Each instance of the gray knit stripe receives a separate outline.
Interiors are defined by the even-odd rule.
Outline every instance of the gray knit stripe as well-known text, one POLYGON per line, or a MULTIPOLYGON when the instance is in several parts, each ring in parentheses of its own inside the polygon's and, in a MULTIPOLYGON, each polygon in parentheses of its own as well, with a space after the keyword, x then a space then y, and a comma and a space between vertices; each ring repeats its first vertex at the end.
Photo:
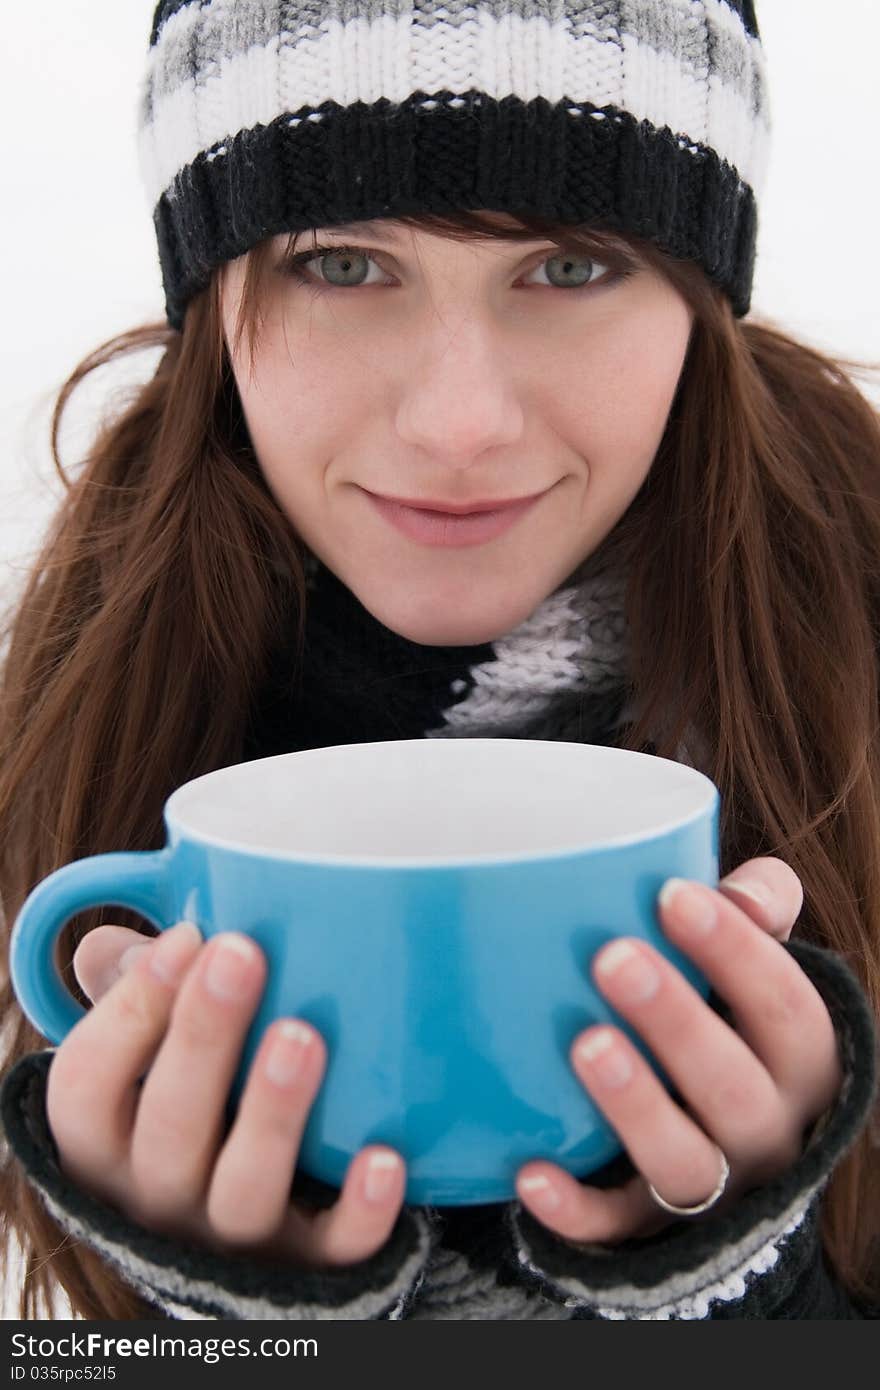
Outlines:
MULTIPOLYGON (((164 24, 155 48, 148 94, 150 103, 194 78, 199 84, 218 71, 221 61, 270 44, 294 48, 320 37, 322 23, 377 22, 389 12, 383 0, 326 0, 322 3, 289 5, 275 0, 252 0, 246 11, 234 0, 214 0, 206 6, 196 2, 178 11, 164 24)), ((744 30, 741 19, 721 0, 676 0, 573 0, 568 5, 568 26, 573 38, 591 37, 618 48, 623 58, 625 40, 631 38, 660 52, 674 54, 686 70, 721 81, 751 102, 754 116, 766 115, 763 85, 753 83, 753 52, 760 46, 744 30)), ((441 27, 448 31, 475 25, 481 12, 498 21, 512 12, 508 0, 446 0, 439 14, 436 7, 410 0, 414 26, 426 31, 441 27)), ((517 20, 543 18, 553 25, 566 19, 566 7, 561 0, 521 0, 516 7, 517 20)), ((395 20, 407 12, 403 3, 393 9, 395 20)))
MULTIPOLYGON (((575 690, 594 694, 627 683, 630 673, 630 642, 625 610, 626 580, 624 573, 592 564, 590 556, 578 583, 562 586, 549 595, 521 625, 493 642, 493 658, 470 668, 471 684, 454 682, 451 694, 461 697, 441 711, 443 724, 425 732, 424 738, 497 737, 551 711, 560 693, 575 690)), ((706 773, 711 766, 710 750, 704 735, 694 726, 689 726, 674 755, 674 760, 706 773)), ((639 709, 632 695, 622 706, 615 729, 635 721, 639 709)), ((313 582, 314 570, 306 560, 307 584, 313 582)))
MULTIPOLYGON (((524 52, 557 101, 563 41, 571 63, 571 46, 584 46, 573 90, 564 100, 618 108, 712 148, 757 189, 763 183, 768 115, 763 48, 723 0, 583 0, 580 8, 522 0, 522 22, 545 20, 541 29, 534 25, 524 52), (671 65, 646 75, 645 62, 668 58, 671 65), (746 149, 743 121, 755 126, 746 149)), ((346 66, 347 22, 378 25, 386 16, 385 5, 368 0, 303 7, 261 0, 246 8, 232 0, 213 0, 179 9, 164 25, 149 60, 142 90, 139 126, 147 194, 155 200, 184 166, 240 131, 331 100, 349 102, 359 85, 346 66), (239 109, 239 66, 245 57, 252 66, 246 107, 239 109), (288 90, 285 66, 295 52, 303 91, 288 90), (154 135, 161 148, 150 151, 154 135), (218 89, 207 97, 208 82, 218 89)), ((479 40, 480 19, 499 22, 510 15, 509 5, 496 0, 473 6, 451 0, 449 18, 437 16, 435 5, 413 13, 412 28, 402 30, 399 6, 385 48, 376 27, 369 36, 371 63, 381 64, 379 77, 371 71, 371 92, 401 100, 416 44, 423 78, 410 77, 410 85, 433 91, 450 85, 494 88, 494 75, 476 71, 487 58, 479 40), (466 62, 473 63, 474 73, 462 72, 466 62)))
POLYGON ((425 737, 472 737, 491 729, 494 736, 548 711, 562 691, 599 691, 613 688, 626 678, 629 654, 624 609, 626 578, 613 573, 592 575, 579 586, 561 588, 551 593, 521 625, 493 643, 493 659, 471 668, 472 686, 463 699, 443 711, 444 725, 425 732, 425 737))
POLYGON ((484 1267, 475 1267, 464 1253, 441 1245, 434 1249, 425 1267, 423 1287, 408 1316, 412 1320, 569 1320, 572 1314, 563 1304, 547 1298, 540 1290, 522 1283, 505 1285, 499 1284, 496 1270, 484 1267))
MULTIPOLYGON (((62 1229, 102 1254, 141 1296, 180 1316, 201 1320, 214 1320, 218 1317, 242 1320, 288 1319, 293 1320, 368 1320, 388 1317, 418 1279, 432 1243, 429 1222, 417 1209, 411 1213, 418 1230, 417 1246, 396 1271, 394 1280, 381 1290, 369 1289, 343 1304, 330 1306, 316 1302, 298 1302, 293 1298, 284 1306, 272 1300, 236 1293, 213 1281, 195 1278, 191 1274, 146 1260, 130 1248, 114 1241, 67 1210, 43 1187, 32 1172, 28 1179, 39 1191, 48 1211, 62 1229), (220 1314, 202 1314, 196 1304, 210 1304, 223 1310, 220 1314)), ((295 1281, 295 1271, 292 1267, 291 1281, 295 1281)))
POLYGON ((679 1272, 663 1282, 646 1288, 630 1284, 596 1288, 577 1278, 549 1274, 533 1262, 528 1245, 522 1234, 515 1210, 511 1209, 510 1222, 515 1234, 519 1262, 567 1297, 568 1307, 587 1305, 601 1317, 612 1320, 691 1320, 709 1318, 713 1304, 734 1302, 745 1297, 747 1275, 765 1275, 775 1266, 783 1243, 800 1228, 816 1195, 826 1179, 797 1195, 781 1214, 757 1223, 746 1232, 741 1239, 722 1248, 698 1267, 679 1272))

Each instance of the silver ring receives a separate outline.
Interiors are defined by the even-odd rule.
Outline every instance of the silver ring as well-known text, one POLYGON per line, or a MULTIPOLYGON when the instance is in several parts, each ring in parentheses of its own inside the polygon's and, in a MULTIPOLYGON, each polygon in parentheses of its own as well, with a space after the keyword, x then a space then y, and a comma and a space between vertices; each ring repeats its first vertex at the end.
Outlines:
POLYGON ((648 1182, 648 1189, 654 1201, 667 1212, 675 1215, 688 1216, 700 1214, 712 1208, 718 1201, 725 1191, 730 1174, 730 1169, 728 1161, 722 1150, 716 1145, 722 1166, 719 1180, 713 1192, 701 1203, 691 1206, 677 1206, 670 1203, 660 1196, 652 1185, 648 1182))

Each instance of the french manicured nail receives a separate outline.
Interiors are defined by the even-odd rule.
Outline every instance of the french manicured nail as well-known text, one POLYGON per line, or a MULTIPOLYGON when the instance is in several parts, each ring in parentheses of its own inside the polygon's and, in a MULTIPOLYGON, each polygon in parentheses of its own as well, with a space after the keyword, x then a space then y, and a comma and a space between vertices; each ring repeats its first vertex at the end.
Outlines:
POLYGON ((308 1026, 296 1020, 283 1020, 276 1029, 267 1055, 264 1072, 275 1085, 284 1086, 291 1084, 302 1072, 304 1061, 313 1036, 312 1031, 308 1026))
POLYGON ((547 1177, 543 1175, 526 1176, 519 1180, 518 1187, 521 1193, 526 1195, 545 1211, 549 1212, 558 1208, 561 1202, 561 1197, 547 1177))
POLYGON ((154 943, 151 941, 129 947, 118 960, 117 972, 120 976, 125 973, 140 959, 146 954, 154 949, 154 943))
POLYGON ((623 939, 612 942, 598 954, 594 971, 603 980, 613 981, 615 995, 622 1003, 644 1003, 657 992, 660 984, 660 977, 656 969, 634 945, 627 940, 623 939))
POLYGON ((698 934, 706 933, 714 928, 717 922, 717 910, 708 890, 679 878, 670 878, 664 884, 658 896, 658 900, 661 906, 672 911, 677 924, 698 934))
MULTIPOLYGON (((168 985, 176 986, 179 982, 192 960, 192 949, 194 938, 201 942, 201 934, 198 927, 192 922, 183 921, 161 933, 148 949, 151 954, 149 970, 168 985)), ((141 950, 140 946, 129 949, 141 950)))
POLYGON ((401 1162, 397 1155, 389 1151, 381 1151, 372 1153, 368 1160, 364 1186, 364 1190, 367 1201, 380 1202, 386 1199, 395 1187, 401 1166, 401 1162))
POLYGON ((239 999, 248 993, 251 982, 253 964, 257 956, 257 947, 245 937, 234 934, 227 934, 218 939, 210 955, 204 978, 205 986, 214 997, 222 1000, 239 999))
POLYGON ((630 1080, 633 1073, 631 1061, 622 1048, 615 1046, 616 1039, 612 1032, 606 1029, 592 1031, 578 1043, 576 1050, 577 1056, 589 1065, 592 1074, 597 1076, 601 1083, 612 1088, 620 1087, 630 1080))
POLYGON ((732 877, 722 880, 718 887, 733 888, 765 909, 771 910, 773 906, 773 896, 767 886, 754 880, 740 879, 732 877))

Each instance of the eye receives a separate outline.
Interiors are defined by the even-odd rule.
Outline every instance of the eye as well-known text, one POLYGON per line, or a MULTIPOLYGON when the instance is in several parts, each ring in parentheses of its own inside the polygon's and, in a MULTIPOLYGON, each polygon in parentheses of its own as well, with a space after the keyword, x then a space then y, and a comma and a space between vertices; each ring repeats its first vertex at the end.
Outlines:
POLYGON ((535 271, 543 271, 545 266, 553 268, 550 272, 550 283, 553 288, 572 289, 590 288, 599 281, 613 274, 612 268, 590 258, 583 253, 562 250, 557 253, 545 258, 535 267, 535 271))
POLYGON ((282 265, 282 269, 301 279, 314 280, 312 275, 304 270, 313 261, 320 261, 322 273, 328 273, 329 288, 358 288, 358 276, 363 273, 365 263, 375 262, 368 251, 354 247, 334 247, 317 245, 309 251, 290 256, 282 265))
MULTIPOLYGON (((370 263, 379 268, 374 256, 367 249, 350 246, 334 246, 319 245, 308 250, 284 258, 278 267, 281 272, 307 282, 313 293, 321 293, 329 289, 353 289, 382 283, 382 279, 369 281, 364 278, 370 263), (305 268, 315 261, 320 262, 321 280, 305 268)), ((550 255, 545 255, 528 275, 547 268, 549 288, 567 290, 572 293, 591 289, 598 283, 612 284, 634 273, 635 267, 620 259, 615 266, 593 260, 581 252, 562 249, 550 255)))

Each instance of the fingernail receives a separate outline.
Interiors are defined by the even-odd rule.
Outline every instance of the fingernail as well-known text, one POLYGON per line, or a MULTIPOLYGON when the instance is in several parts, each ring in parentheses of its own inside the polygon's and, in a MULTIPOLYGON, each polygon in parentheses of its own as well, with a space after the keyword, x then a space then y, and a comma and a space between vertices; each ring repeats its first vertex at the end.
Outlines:
POLYGON ((617 940, 600 952, 596 960, 595 973, 603 979, 613 980, 615 996, 622 1002, 639 1003, 650 999, 659 989, 660 977, 656 969, 634 945, 627 940, 617 940))
POLYGON ((401 1165, 400 1159, 390 1151, 381 1151, 370 1154, 365 1177, 364 1190, 367 1201, 376 1202, 385 1200, 390 1194, 395 1186, 401 1165))
POLYGON ((729 877, 721 881, 718 887, 732 888, 746 896, 763 908, 771 909, 773 905, 773 895, 765 885, 754 880, 741 879, 729 877))
POLYGON ((162 933, 148 949, 151 953, 149 970, 168 985, 177 986, 192 959, 192 948, 194 935, 201 942, 201 934, 198 927, 192 922, 182 921, 162 933))
POLYGON ((248 993, 251 985, 251 970, 257 955, 257 947, 247 938, 233 933, 218 938, 210 955, 204 977, 205 987, 214 997, 221 1000, 239 999, 248 993))
POLYGON ((545 1175, 537 1175, 519 1178, 518 1189, 548 1213, 559 1207, 561 1200, 560 1196, 553 1185, 545 1175))
POLYGON ((133 945, 126 950, 119 959, 117 965, 117 972, 120 976, 125 973, 140 959, 154 948, 154 942, 144 942, 146 943, 133 945))
POLYGON ((631 1062, 623 1049, 615 1046, 615 1035, 610 1031, 606 1029, 591 1032, 580 1041, 576 1048, 576 1055, 589 1065, 592 1073, 604 1084, 613 1088, 620 1087, 630 1080, 633 1070, 631 1062))
POLYGON ((269 1048, 265 1065, 265 1073, 274 1084, 284 1086, 291 1084, 301 1073, 304 1060, 313 1037, 312 1030, 306 1025, 297 1020, 284 1020, 278 1025, 269 1048))
POLYGON ((665 909, 669 909, 674 913, 676 924, 700 934, 708 932, 716 925, 717 917, 716 908, 710 896, 710 891, 680 878, 670 878, 664 884, 658 896, 658 903, 665 909))

